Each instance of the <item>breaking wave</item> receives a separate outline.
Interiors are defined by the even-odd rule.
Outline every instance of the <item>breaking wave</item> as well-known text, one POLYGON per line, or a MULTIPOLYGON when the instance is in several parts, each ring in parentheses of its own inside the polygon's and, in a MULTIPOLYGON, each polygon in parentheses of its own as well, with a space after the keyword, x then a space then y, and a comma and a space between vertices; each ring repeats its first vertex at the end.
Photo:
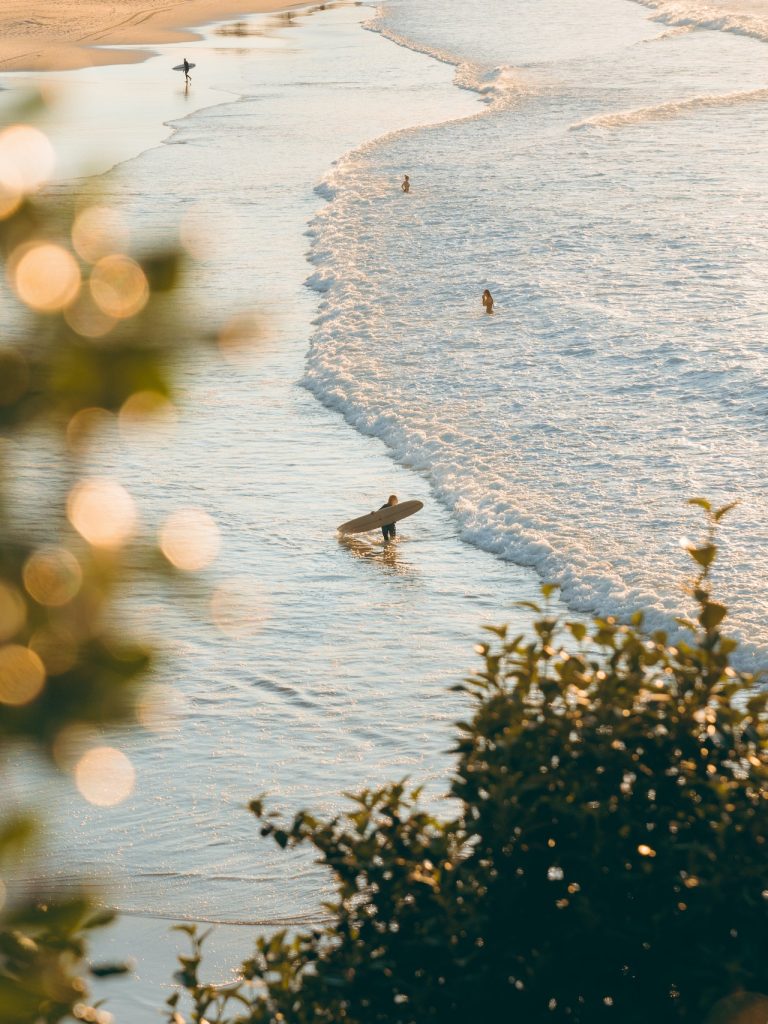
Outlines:
POLYGON ((708 4, 684 2, 669 2, 669 0, 636 0, 636 2, 656 12, 653 17, 655 21, 672 26, 706 29, 732 33, 768 42, 768 19, 746 12, 725 11, 718 13, 718 9, 708 4))
POLYGON ((593 128, 617 128, 640 123, 675 117, 694 110, 768 100, 768 88, 723 94, 695 96, 647 107, 594 116, 578 122, 570 126, 571 131, 593 128))

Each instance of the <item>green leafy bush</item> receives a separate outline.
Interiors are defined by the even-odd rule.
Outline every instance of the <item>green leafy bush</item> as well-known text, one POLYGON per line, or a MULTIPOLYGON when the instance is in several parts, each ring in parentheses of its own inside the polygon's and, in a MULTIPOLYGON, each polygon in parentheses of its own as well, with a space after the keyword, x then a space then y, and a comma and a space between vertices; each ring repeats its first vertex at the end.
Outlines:
MULTIPOLYGON (((689 549, 699 571, 691 592, 699 611, 686 641, 671 643, 666 633, 643 634, 640 614, 630 626, 599 618, 589 630, 582 623, 559 623, 538 606, 534 641, 494 628, 492 642, 481 645, 482 669, 462 685, 474 708, 470 721, 458 724, 457 766, 448 794, 461 805, 458 815, 446 823, 418 808, 418 794, 400 783, 357 795, 346 814, 325 822, 303 812, 285 827, 254 800, 262 832, 283 847, 310 843, 333 874, 337 897, 327 908, 330 923, 314 931, 259 940, 255 956, 241 965, 242 984, 219 990, 198 982, 199 945, 178 979, 193 997, 192 1021, 395 1024, 497 1021, 645 1024, 684 1021, 699 1024, 716 1000, 733 991, 768 987, 768 936, 766 695, 754 678, 729 664, 736 644, 720 632, 726 609, 711 598, 709 583, 717 523, 726 511, 697 500, 710 520, 706 541, 689 549)), ((178 992, 171 999, 171 1020, 183 1021, 178 992)))

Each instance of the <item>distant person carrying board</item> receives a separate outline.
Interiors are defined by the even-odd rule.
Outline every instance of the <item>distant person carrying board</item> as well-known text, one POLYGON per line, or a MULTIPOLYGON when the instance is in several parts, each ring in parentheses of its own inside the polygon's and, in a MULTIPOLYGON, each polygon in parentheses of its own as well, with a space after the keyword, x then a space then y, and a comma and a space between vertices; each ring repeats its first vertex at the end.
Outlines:
POLYGON ((173 71, 184 71, 185 83, 188 86, 191 82, 190 70, 196 66, 194 63, 188 61, 185 56, 182 63, 173 67, 173 71))
POLYGON ((489 290, 485 289, 482 295, 482 300, 481 300, 487 314, 492 314, 493 312, 494 301, 492 296, 489 290))
MULTIPOLYGON (((386 542, 396 537, 396 523, 382 525, 381 529, 384 540, 386 542)), ((390 495, 386 503, 380 507, 379 511, 398 504, 398 496, 394 495, 390 495)))
POLYGON ((410 189, 410 182, 409 175, 405 174, 404 179, 401 185, 401 188, 404 193, 409 193, 410 189))

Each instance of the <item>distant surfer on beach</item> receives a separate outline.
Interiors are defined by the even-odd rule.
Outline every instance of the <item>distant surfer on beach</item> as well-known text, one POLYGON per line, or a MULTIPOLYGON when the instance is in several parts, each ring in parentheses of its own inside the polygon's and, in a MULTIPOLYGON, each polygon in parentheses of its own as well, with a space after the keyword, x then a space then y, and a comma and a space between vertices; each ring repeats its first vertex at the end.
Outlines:
MULTIPOLYGON (((396 538, 396 525, 395 523, 383 525, 381 528, 385 543, 396 538)), ((398 504, 398 497, 394 495, 390 495, 386 503, 380 507, 379 511, 381 511, 398 504)))
POLYGON ((187 83, 191 83, 191 77, 189 73, 190 65, 185 56, 183 60, 183 68, 185 76, 185 80, 187 83))
POLYGON ((404 179, 401 185, 401 188, 404 193, 409 193, 410 189, 410 182, 409 175, 405 173, 404 179))
POLYGON ((492 314, 493 312, 494 301, 492 296, 489 290, 485 289, 482 295, 482 300, 481 300, 487 314, 492 314))

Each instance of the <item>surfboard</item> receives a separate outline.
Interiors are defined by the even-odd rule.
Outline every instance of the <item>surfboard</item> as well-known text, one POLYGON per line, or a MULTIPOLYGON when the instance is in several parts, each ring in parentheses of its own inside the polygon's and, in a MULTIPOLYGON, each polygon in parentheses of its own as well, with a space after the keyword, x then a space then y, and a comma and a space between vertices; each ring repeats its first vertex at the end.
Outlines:
POLYGON ((352 534, 369 532, 399 521, 418 512, 423 506, 422 501, 412 500, 399 503, 351 520, 340 525, 337 529, 341 534, 352 534))
MULTIPOLYGON (((179 71, 183 71, 184 70, 184 66, 185 65, 181 64, 176 66, 175 67, 174 65, 173 70, 179 71)), ((188 65, 188 69, 191 69, 196 67, 197 66, 193 63, 189 63, 188 65)))

